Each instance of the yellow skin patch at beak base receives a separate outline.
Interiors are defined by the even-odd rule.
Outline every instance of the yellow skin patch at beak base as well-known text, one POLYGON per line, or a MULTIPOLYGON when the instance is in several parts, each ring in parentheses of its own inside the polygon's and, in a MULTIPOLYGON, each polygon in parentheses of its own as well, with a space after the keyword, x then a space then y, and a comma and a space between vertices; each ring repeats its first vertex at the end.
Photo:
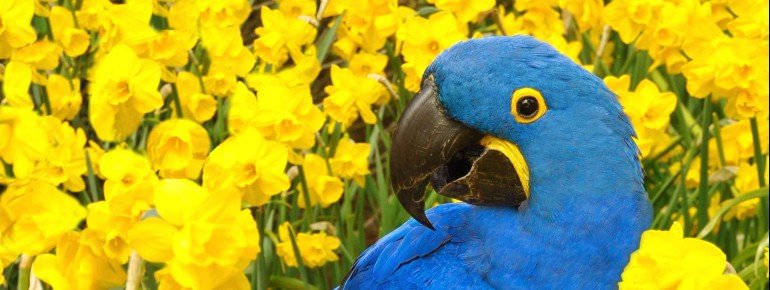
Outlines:
POLYGON ((522 184, 526 197, 529 198, 530 194, 530 176, 528 167, 526 161, 518 147, 512 143, 492 136, 487 135, 480 140, 480 145, 490 149, 496 150, 502 153, 510 160, 516 171, 522 184))

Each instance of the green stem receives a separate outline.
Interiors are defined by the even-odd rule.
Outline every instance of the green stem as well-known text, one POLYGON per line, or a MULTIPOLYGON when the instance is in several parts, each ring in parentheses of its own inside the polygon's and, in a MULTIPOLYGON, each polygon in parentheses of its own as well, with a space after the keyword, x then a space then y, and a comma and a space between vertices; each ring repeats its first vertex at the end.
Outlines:
POLYGON ((701 152, 700 153, 701 162, 700 175, 700 184, 698 192, 698 212, 697 212, 700 228, 706 225, 709 219, 708 214, 709 201, 708 188, 708 165, 710 132, 709 128, 711 121, 711 114, 712 106, 710 99, 706 98, 704 101, 704 108, 702 124, 701 152))

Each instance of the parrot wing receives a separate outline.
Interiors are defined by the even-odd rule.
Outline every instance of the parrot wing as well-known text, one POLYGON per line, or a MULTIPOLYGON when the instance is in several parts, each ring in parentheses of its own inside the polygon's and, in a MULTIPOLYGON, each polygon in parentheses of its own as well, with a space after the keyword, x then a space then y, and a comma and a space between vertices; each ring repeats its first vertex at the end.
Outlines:
MULTIPOLYGON (((426 213, 436 227, 435 231, 424 226, 412 218, 400 227, 382 238, 363 253, 356 261, 350 271, 344 279, 340 289, 345 289, 349 281, 356 280, 364 280, 373 285, 381 284, 387 282, 389 278, 393 278, 395 272, 404 265, 437 252, 449 244, 454 248, 468 242, 467 223, 467 217, 471 209, 470 205, 458 203, 441 205, 430 210, 426 213)), ((430 264, 426 264, 422 267, 429 268, 430 264)), ((436 275, 442 271, 435 271, 436 275)))

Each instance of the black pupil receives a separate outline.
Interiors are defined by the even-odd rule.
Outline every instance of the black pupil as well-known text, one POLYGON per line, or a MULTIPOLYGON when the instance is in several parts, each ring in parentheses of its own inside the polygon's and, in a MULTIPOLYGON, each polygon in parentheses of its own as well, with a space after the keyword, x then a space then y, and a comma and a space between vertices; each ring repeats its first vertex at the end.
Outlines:
POLYGON ((521 116, 526 118, 530 118, 534 116, 538 113, 539 107, 538 100, 534 97, 530 96, 526 96, 521 99, 517 102, 517 111, 521 116))

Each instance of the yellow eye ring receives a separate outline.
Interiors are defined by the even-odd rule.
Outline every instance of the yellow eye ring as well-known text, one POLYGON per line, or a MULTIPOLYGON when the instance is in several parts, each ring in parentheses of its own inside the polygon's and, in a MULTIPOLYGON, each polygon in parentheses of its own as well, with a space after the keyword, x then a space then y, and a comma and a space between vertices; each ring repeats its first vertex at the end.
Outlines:
POLYGON ((521 88, 514 91, 513 93, 511 105, 511 113, 517 122, 525 124, 531 123, 542 117, 547 112, 547 105, 541 93, 533 88, 521 88))

